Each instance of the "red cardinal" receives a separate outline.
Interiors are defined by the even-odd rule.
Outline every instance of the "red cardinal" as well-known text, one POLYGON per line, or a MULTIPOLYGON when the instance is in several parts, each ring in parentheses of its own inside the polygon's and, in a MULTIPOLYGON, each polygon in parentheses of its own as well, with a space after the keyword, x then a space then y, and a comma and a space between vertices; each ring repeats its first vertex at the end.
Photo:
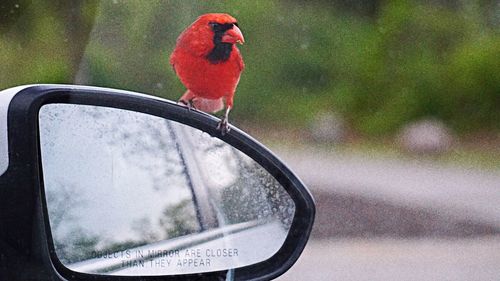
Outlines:
POLYGON ((170 62, 174 70, 187 90, 179 101, 189 107, 193 106, 205 112, 217 112, 223 108, 223 99, 226 104, 225 113, 217 128, 224 134, 229 131, 228 118, 229 112, 233 106, 233 97, 242 72, 244 68, 244 63, 241 55, 235 43, 244 44, 244 38, 235 18, 227 14, 217 14, 213 13, 203 15, 183 31, 177 40, 176 46, 170 58, 170 62))

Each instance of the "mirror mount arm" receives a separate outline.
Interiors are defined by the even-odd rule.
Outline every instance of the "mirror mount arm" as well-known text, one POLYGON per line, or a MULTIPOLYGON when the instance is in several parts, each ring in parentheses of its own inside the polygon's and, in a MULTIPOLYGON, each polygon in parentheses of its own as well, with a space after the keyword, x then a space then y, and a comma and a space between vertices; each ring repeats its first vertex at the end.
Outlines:
POLYGON ((169 122, 170 131, 180 156, 181 160, 184 164, 185 173, 188 175, 187 178, 195 206, 197 218, 200 224, 201 231, 206 231, 206 230, 218 227, 217 219, 214 208, 211 205, 210 197, 208 189, 200 176, 202 173, 194 156, 190 148, 192 144, 186 143, 190 140, 185 135, 181 127, 173 126, 169 122))

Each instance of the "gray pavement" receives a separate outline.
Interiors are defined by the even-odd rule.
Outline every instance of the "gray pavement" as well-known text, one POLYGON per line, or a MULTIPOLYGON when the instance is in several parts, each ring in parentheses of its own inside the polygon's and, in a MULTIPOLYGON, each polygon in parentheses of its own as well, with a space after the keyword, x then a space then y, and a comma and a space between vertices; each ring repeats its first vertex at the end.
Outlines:
POLYGON ((282 281, 300 281, 304 280, 325 281, 430 281, 442 281, 446 280, 461 281, 493 281, 500 280, 500 237, 484 237, 480 239, 466 239, 450 240, 428 239, 411 240, 389 239, 360 240, 356 239, 310 241, 308 246, 299 260, 290 270, 275 280, 282 281))
POLYGON ((308 186, 325 191, 365 196, 403 206, 436 209, 445 214, 500 226, 500 171, 488 171, 472 168, 439 165, 433 162, 417 161, 412 161, 390 158, 377 158, 368 156, 340 154, 331 153, 319 150, 286 150, 278 148, 274 150, 308 186))
POLYGON ((424 280, 454 280, 461 281, 472 280, 487 281, 500 280, 500 171, 487 171, 469 167, 438 164, 433 162, 361 155, 338 154, 313 149, 292 151, 280 148, 274 150, 310 188, 317 201, 317 218, 312 237, 303 254, 292 269, 277 279, 281 281, 306 280, 368 280, 372 281, 385 280, 411 281, 424 280))

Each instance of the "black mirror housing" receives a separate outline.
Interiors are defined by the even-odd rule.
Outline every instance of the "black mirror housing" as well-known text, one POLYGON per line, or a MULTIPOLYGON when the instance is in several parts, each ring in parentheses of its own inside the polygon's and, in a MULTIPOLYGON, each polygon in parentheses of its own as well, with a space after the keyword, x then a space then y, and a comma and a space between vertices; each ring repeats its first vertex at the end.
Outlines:
MULTIPOLYGON (((56 103, 90 105, 121 109, 138 112, 171 120, 197 129, 219 139, 245 154, 259 164, 282 185, 295 204, 295 214, 283 245, 271 258, 258 263, 234 269, 231 273, 235 280, 270 280, 284 273, 297 261, 309 238, 315 215, 315 205, 311 195, 305 186, 291 170, 269 150, 244 132, 234 127, 229 133, 223 135, 216 129, 219 119, 199 111, 189 110, 172 102, 143 94, 121 90, 73 85, 33 85, 13 88, 0 92, 0 280, 137 280, 137 277, 95 275, 71 271, 59 261, 55 252, 49 221, 42 172, 43 168, 40 153, 39 124, 39 110, 43 105, 56 103)), ((225 280, 227 270, 203 273, 161 276, 143 276, 139 280, 225 280)))

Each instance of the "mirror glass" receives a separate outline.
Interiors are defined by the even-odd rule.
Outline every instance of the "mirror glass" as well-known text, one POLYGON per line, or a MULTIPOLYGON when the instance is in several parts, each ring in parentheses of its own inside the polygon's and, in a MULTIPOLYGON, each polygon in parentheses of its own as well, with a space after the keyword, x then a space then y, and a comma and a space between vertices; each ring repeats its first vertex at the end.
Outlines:
POLYGON ((151 115, 120 109, 86 105, 64 104, 46 104, 39 111, 39 123, 44 192, 55 253, 64 266, 76 272, 116 275, 166 275, 218 271, 255 264, 271 257, 283 244, 294 216, 295 204, 284 189, 270 174, 251 158, 220 140, 192 127, 151 115))

